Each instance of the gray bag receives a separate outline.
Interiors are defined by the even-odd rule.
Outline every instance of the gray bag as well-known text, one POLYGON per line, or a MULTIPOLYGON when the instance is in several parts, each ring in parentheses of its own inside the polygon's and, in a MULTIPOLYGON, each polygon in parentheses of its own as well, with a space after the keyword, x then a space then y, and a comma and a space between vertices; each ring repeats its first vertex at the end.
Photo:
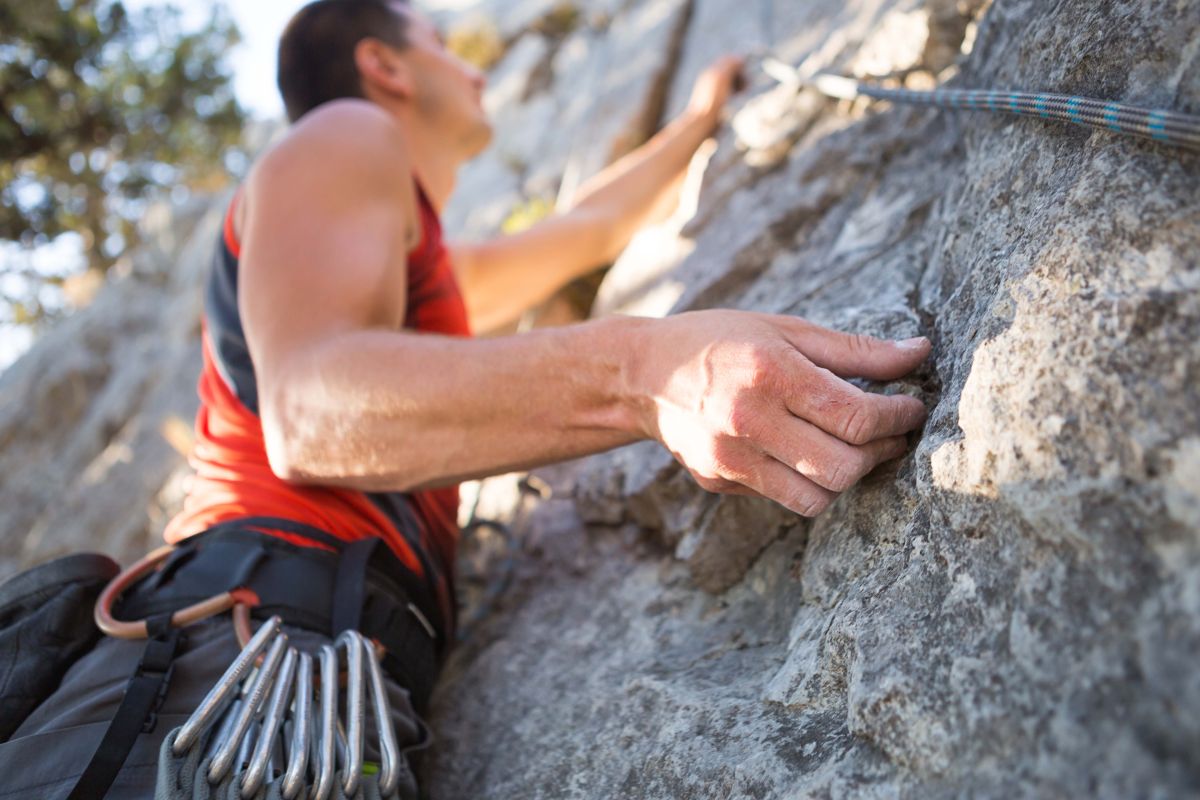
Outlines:
POLYGON ((70 666, 93 647, 101 636, 93 621, 93 605, 102 588, 120 571, 118 565, 106 556, 88 553, 71 555, 40 565, 15 576, 0 586, 0 742, 7 741, 31 712, 55 690, 70 666))

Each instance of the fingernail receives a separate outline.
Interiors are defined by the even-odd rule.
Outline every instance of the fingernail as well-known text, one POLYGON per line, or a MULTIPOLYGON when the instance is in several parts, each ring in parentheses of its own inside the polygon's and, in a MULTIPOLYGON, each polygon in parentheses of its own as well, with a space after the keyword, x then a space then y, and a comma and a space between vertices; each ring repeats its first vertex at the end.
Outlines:
POLYGON ((915 337, 913 338, 894 342, 896 346, 903 349, 918 349, 922 348, 928 343, 928 339, 925 337, 915 337))

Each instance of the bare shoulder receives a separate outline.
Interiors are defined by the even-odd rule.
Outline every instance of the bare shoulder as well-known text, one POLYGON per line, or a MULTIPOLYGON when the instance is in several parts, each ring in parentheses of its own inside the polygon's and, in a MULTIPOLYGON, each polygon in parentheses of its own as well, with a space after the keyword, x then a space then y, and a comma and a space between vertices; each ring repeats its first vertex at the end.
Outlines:
POLYGON ((411 166, 397 122, 381 108, 365 100, 344 99, 325 104, 304 116, 282 138, 260 157, 251 172, 248 182, 252 189, 267 184, 290 184, 299 175, 313 181, 354 184, 365 190, 372 186, 406 186, 403 178, 411 176, 411 166))

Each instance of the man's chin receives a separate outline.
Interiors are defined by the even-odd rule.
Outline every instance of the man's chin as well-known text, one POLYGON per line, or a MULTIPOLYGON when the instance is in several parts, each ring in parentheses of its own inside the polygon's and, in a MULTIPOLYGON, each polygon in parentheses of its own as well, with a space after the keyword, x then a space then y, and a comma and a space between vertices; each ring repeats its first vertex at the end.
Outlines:
POLYGON ((494 137, 494 131, 490 122, 484 120, 476 129, 470 139, 470 145, 468 149, 468 159, 473 159, 485 151, 492 141, 494 137))

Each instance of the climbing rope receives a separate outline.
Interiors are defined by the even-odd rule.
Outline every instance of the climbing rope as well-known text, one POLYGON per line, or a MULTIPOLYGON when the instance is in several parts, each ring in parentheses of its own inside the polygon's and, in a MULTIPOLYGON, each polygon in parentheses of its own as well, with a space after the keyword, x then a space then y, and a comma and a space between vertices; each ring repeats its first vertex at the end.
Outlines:
MULTIPOLYGON (((839 99, 851 99, 861 96, 901 103, 923 105, 949 109, 995 112, 1057 120, 1128 135, 1137 136, 1184 148, 1200 149, 1200 117, 1164 110, 1148 109, 1085 97, 1016 91, 939 89, 928 91, 882 87, 871 83, 831 74, 818 74, 808 83, 825 95, 839 99)), ((804 83, 795 69, 777 60, 768 58, 763 61, 763 69, 778 81, 800 85, 804 83)))

